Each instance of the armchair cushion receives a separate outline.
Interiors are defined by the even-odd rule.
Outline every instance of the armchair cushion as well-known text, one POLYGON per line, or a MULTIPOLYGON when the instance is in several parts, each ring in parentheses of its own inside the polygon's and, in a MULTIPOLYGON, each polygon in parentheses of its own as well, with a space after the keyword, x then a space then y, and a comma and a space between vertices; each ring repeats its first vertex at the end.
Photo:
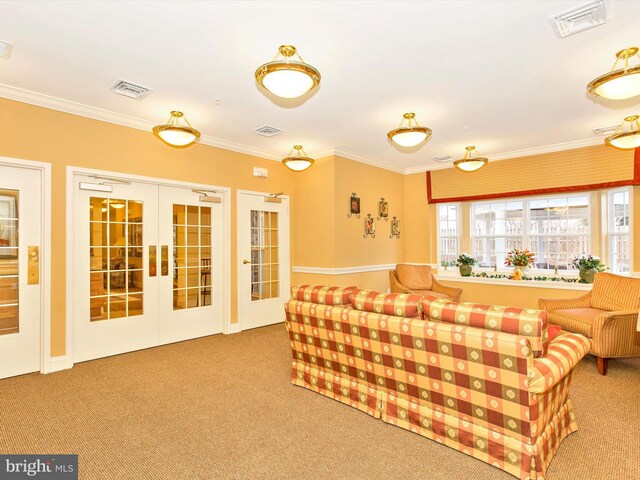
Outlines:
POLYGON ((530 341, 534 357, 539 357, 546 354, 548 342, 548 331, 547 327, 548 321, 547 313, 540 310, 492 305, 486 305, 471 303, 455 303, 441 298, 427 297, 422 300, 421 305, 426 319, 464 325, 484 329, 504 332, 524 337, 530 341))
POLYGON ((349 294, 358 288, 354 286, 344 288, 318 285, 314 286, 310 285, 301 285, 291 287, 291 295, 293 300, 303 301, 327 305, 350 305, 349 294))
POLYGON ((591 307, 603 310, 612 311, 620 311, 625 310, 638 309, 640 302, 640 279, 624 277, 617 275, 606 273, 598 273, 595 277, 592 290, 591 303, 591 307))
POLYGON ((349 297, 352 305, 356 310, 368 312, 372 312, 395 316, 413 318, 420 318, 421 314, 420 301, 422 297, 416 294, 395 293, 385 294, 373 291, 363 290, 352 291, 349 297))
POLYGON ((419 265, 397 264, 396 269, 400 283, 412 290, 432 290, 432 271, 430 266, 419 265))
POLYGON ((593 324, 596 317, 605 311, 593 308, 571 308, 569 309, 561 309, 549 312, 549 319, 552 324, 561 326, 562 328, 572 332, 583 334, 589 338, 593 338, 593 324))

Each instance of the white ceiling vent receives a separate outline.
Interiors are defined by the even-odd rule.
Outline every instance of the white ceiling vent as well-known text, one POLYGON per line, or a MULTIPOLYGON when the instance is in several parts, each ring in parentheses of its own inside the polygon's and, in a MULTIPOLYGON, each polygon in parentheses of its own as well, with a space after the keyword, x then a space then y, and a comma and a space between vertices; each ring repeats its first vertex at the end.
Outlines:
POLYGON ((608 18, 606 0, 593 0, 549 17, 550 22, 557 35, 562 38, 606 23, 608 18))
POLYGON ((437 156, 432 158, 434 161, 442 163, 450 161, 453 157, 450 155, 440 155, 442 156, 437 156))
POLYGON ((153 90, 151 89, 135 83, 120 79, 110 88, 114 93, 138 100, 141 100, 148 96, 153 90))
POLYGON ((0 58, 5 59, 9 59, 10 56, 12 51, 13 45, 11 43, 0 40, 0 58))
POLYGON ((277 128, 272 126, 266 125, 264 125, 254 130, 255 133, 262 136, 267 137, 273 137, 283 133, 283 130, 277 128))
POLYGON ((597 135, 607 135, 611 134, 615 132, 619 126, 620 125, 614 125, 610 126, 600 127, 593 129, 593 132, 597 135))

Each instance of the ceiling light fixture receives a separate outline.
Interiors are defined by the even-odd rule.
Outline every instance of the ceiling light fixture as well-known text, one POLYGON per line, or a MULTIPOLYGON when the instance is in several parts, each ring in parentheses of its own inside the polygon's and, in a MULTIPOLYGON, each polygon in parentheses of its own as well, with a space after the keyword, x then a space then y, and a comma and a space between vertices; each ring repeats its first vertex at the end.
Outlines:
POLYGON ((619 149, 623 149, 625 150, 640 147, 640 124, 638 115, 626 116, 624 122, 616 129, 615 133, 609 136, 605 140, 605 145, 609 145, 619 149), (628 130, 624 128, 627 122, 631 125, 628 130))
POLYGON ((390 140, 403 147, 413 147, 423 142, 432 135, 432 130, 429 128, 419 126, 415 118, 415 113, 405 113, 398 129, 391 130, 387 135, 390 140), (406 120, 407 125, 402 127, 406 120))
POLYGON ((464 158, 454 161, 453 165, 463 172, 474 172, 478 170, 488 163, 488 159, 484 157, 472 157, 473 154, 479 155, 479 151, 475 150, 475 146, 468 146, 464 148, 466 151, 464 157, 464 158))
POLYGON ((627 99, 635 96, 640 95, 640 64, 630 67, 629 64, 629 59, 637 55, 639 50, 636 46, 616 52, 616 60, 610 72, 600 76, 590 82, 587 87, 588 92, 608 99, 619 100, 627 99), (622 60, 624 61, 624 68, 616 70, 617 63, 622 60))
POLYGON ((306 93, 316 87, 320 82, 321 77, 318 70, 305 62, 297 52, 296 46, 288 45, 283 45, 279 47, 278 52, 272 61, 264 64, 257 69, 255 73, 256 81, 263 87, 272 93, 283 98, 296 98, 306 93), (300 61, 292 60, 293 55, 297 56, 300 61), (280 55, 284 59, 277 60, 280 55))
POLYGON ((282 162, 286 167, 295 172, 300 172, 305 170, 312 166, 315 160, 307 156, 303 149, 302 145, 294 145, 287 157, 282 160, 282 162), (292 157, 292 152, 295 150, 297 152, 292 157))
POLYGON ((166 124, 155 126, 152 131, 154 135, 168 145, 175 148, 185 148, 193 144, 200 138, 200 132, 192 127, 182 112, 176 111, 171 111, 171 116, 166 124), (184 119, 187 125, 180 125, 180 119, 184 119))

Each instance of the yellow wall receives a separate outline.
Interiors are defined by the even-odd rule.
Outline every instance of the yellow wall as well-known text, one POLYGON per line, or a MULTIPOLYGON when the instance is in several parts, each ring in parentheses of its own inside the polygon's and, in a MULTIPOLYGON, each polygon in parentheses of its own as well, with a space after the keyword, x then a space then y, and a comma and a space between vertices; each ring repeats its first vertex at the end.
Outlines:
MULTIPOLYGON (((232 187, 231 220, 231 296, 232 322, 237 321, 237 307, 236 236, 236 189, 243 189, 267 192, 283 192, 293 197, 295 174, 273 161, 203 145, 195 145, 186 149, 174 149, 166 146, 149 132, 133 129, 0 98, 0 156, 48 162, 52 164, 52 271, 51 350, 53 356, 65 355, 65 293, 66 243, 65 226, 66 178, 65 168, 69 165, 190 182, 232 187), (251 176, 253 166, 269 168, 269 179, 251 176)), ((292 252, 292 265, 296 254, 292 252)), ((292 227, 296 223, 292 217, 292 227)))
MULTIPOLYGON (((404 182, 403 175, 336 156, 321 159, 306 175, 296 177, 295 229, 294 233, 295 265, 303 267, 339 268, 401 263, 403 259, 405 230, 411 222, 405 215, 404 182), (389 210, 388 221, 376 221, 376 238, 363 238, 365 218, 369 212, 376 219, 378 215, 378 203, 382 197, 388 202, 389 210), (351 193, 355 193, 361 198, 361 218, 348 217, 351 193), (401 237, 389 239, 393 215, 400 219, 401 237)), ((293 273, 292 284, 308 284, 355 285, 364 288, 386 291, 389 287, 388 273, 384 271, 353 274, 321 274, 293 273)))
POLYGON ((426 178, 424 173, 404 175, 404 200, 406 215, 404 226, 403 239, 405 256, 403 261, 414 263, 432 263, 436 256, 435 251, 436 243, 430 232, 435 232, 430 225, 435 211, 434 207, 427 204, 426 178))

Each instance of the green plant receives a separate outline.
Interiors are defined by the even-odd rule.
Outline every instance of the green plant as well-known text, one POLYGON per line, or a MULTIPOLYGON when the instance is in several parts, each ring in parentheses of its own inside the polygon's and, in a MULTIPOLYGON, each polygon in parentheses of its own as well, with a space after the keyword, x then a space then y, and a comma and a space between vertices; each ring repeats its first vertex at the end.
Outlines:
POLYGON ((463 254, 460 254, 456 261, 456 266, 466 265, 470 265, 472 266, 476 264, 476 259, 465 253, 461 253, 463 254))
POLYGON ((579 270, 590 270, 594 269, 598 272, 602 272, 606 269, 605 265, 601 262, 600 258, 596 256, 592 256, 591 254, 580 254, 574 258, 571 264, 573 267, 579 270))
POLYGON ((535 253, 531 252, 526 249, 522 250, 514 249, 508 252, 505 258, 505 265, 510 266, 523 266, 525 267, 534 265, 535 253))

